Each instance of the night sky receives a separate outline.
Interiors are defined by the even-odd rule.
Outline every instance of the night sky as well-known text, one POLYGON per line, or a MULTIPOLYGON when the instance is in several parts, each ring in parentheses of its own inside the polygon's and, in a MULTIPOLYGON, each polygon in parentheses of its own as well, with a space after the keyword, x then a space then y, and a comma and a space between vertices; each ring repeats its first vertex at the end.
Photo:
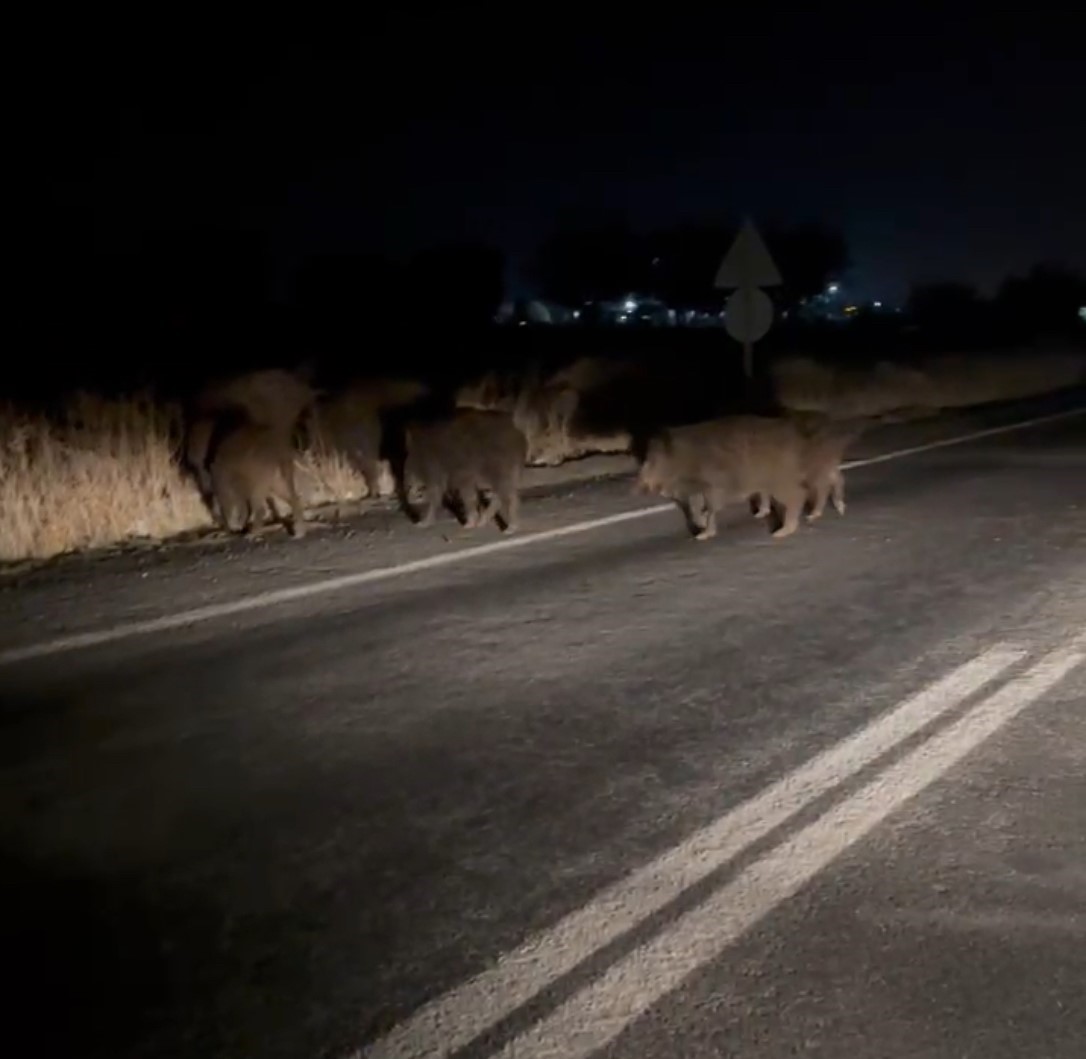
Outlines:
POLYGON ((504 15, 365 15, 352 27, 241 27, 108 25, 98 19, 43 50, 31 104, 40 145, 33 155, 43 205, 30 216, 41 254, 132 254, 149 233, 192 223, 248 226, 265 234, 281 277, 306 255, 330 250, 407 252, 448 237, 476 236, 499 244, 521 266, 563 208, 621 208, 641 228, 702 216, 825 221, 843 226, 852 248, 856 289, 869 297, 901 298, 910 279, 965 279, 986 288, 1044 258, 1086 267, 1086 39, 1071 16, 1042 15, 1035 5, 1008 15, 953 19, 876 5, 862 14, 800 14, 766 6, 747 16, 719 4, 713 16, 665 7, 603 17, 555 7, 502 8, 504 15))

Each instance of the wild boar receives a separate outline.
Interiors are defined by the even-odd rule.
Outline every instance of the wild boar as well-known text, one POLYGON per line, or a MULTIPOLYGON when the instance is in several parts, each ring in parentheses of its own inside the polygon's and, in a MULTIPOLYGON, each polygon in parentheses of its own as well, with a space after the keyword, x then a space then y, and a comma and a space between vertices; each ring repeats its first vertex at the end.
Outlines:
POLYGON ((270 369, 242 373, 217 379, 205 384, 187 405, 184 457, 195 478, 202 497, 211 508, 214 504, 209 465, 213 453, 220 441, 241 421, 275 428, 290 435, 311 409, 317 393, 310 384, 308 370, 292 371, 270 369))
POLYGON ((411 484, 419 482, 426 492, 426 507, 422 516, 416 516, 416 524, 423 527, 432 524, 446 496, 453 495, 459 502, 463 524, 470 529, 479 526, 494 518, 505 532, 513 532, 518 524, 520 479, 527 456, 527 441, 508 412, 461 408, 432 419, 408 422, 404 433, 405 455, 401 484, 403 504, 410 511, 407 494, 411 484), (480 506, 480 493, 489 494, 480 506))
POLYGON ((211 489, 218 508, 219 519, 225 529, 235 532, 258 532, 264 524, 265 502, 271 507, 273 515, 278 515, 274 500, 287 501, 291 510, 291 535, 298 539, 305 535, 304 511, 296 488, 294 460, 295 454, 290 433, 282 427, 255 423, 243 418, 233 423, 222 435, 215 447, 209 462, 211 489))
POLYGON ((240 413, 252 422, 270 426, 293 427, 312 404, 316 396, 309 379, 309 370, 290 371, 279 369, 268 369, 241 373, 217 379, 204 385, 196 396, 193 410, 196 418, 203 416, 217 416, 240 413))
POLYGON ((806 496, 802 466, 803 438, 797 426, 787 418, 749 415, 735 415, 662 430, 649 441, 638 476, 637 491, 658 494, 677 501, 696 539, 705 540, 717 535, 716 514, 727 503, 748 500, 754 493, 775 499, 782 509, 782 524, 772 534, 779 539, 796 532, 806 496))
MULTIPOLYGON (((834 420, 821 416, 791 416, 803 439, 801 462, 809 510, 807 516, 808 522, 821 518, 828 500, 840 516, 846 510, 844 478, 841 466, 846 451, 871 425, 870 420, 864 419, 834 420)), ((756 506, 755 517, 764 519, 770 512, 770 500, 763 492, 753 498, 756 506)))
POLYGON ((389 440, 386 436, 386 419, 395 422, 395 413, 422 401, 428 394, 428 388, 423 383, 402 379, 373 379, 352 383, 318 401, 314 418, 315 432, 329 446, 344 453, 363 477, 370 497, 379 497, 383 462, 390 462, 389 440))

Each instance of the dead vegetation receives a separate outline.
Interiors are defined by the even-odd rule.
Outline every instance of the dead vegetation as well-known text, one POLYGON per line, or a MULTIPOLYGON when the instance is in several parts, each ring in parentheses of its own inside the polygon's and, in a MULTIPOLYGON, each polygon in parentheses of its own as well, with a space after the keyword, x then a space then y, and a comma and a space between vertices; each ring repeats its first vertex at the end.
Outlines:
POLYGON ((162 538, 210 524, 210 516, 195 485, 184 472, 179 460, 182 426, 180 408, 161 407, 145 396, 108 402, 83 393, 75 397, 59 416, 27 415, 9 406, 0 417, 0 560, 16 561, 99 547, 134 538, 162 538))
MULTIPOLYGON (((45 558, 142 539, 161 540, 212 526, 212 518, 195 479, 183 463, 184 423, 181 406, 159 404, 146 395, 110 401, 88 394, 77 394, 59 414, 27 413, 11 406, 0 409, 0 561, 11 562, 45 558)), ((365 483, 341 454, 316 448, 296 455, 297 482, 304 506, 357 499, 365 495, 365 483)))
POLYGON ((1086 358, 1080 352, 1021 352, 1017 355, 968 356, 950 355, 931 358, 919 365, 910 367, 881 360, 870 367, 836 367, 801 357, 786 358, 774 365, 774 382, 781 405, 794 411, 817 412, 843 419, 911 412, 929 412, 1029 397, 1086 383, 1086 358))

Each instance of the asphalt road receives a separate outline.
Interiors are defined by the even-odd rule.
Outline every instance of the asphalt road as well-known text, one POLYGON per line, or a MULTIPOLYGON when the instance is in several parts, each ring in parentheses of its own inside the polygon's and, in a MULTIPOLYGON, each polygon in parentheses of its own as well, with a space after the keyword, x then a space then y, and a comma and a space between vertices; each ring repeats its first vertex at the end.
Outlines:
MULTIPOLYGON (((647 506, 624 481, 587 483, 525 502, 521 545, 473 554, 465 550, 503 540, 495 531, 414 530, 389 512, 297 542, 246 543, 49 570, 0 592, 0 842, 6 1036, 24 1054, 130 1057, 691 1056, 1054 1059, 1082 1055, 1086 1016, 1086 414, 851 469, 848 509, 779 542, 741 510, 711 543, 689 540, 676 510, 622 518, 647 506)), ((910 443, 892 432, 869 444, 865 457, 910 443)))

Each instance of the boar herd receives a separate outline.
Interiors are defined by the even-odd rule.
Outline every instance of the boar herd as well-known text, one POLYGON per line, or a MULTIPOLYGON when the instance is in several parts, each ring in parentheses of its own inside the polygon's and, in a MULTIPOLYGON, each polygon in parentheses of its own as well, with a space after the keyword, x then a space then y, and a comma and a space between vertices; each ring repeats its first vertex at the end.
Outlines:
MULTIPOLYGON (((809 521, 819 518, 829 502, 840 515, 846 510, 842 466, 846 450, 870 424, 865 420, 841 421, 811 414, 737 415, 658 429, 643 441, 635 491, 674 499, 695 539, 708 540, 717 534, 717 513, 728 504, 749 503, 756 518, 777 514, 779 525, 771 534, 779 539, 795 532, 805 511, 809 521)), ((430 526, 446 504, 465 527, 476 528, 493 520, 505 533, 517 529, 522 472, 528 460, 528 441, 509 411, 429 404, 404 390, 398 402, 386 397, 381 417, 355 403, 353 416, 339 409, 339 436, 374 496, 380 460, 392 468, 398 500, 417 526, 430 526), (410 494, 420 488, 426 500, 420 512, 413 508, 410 494)), ((259 532, 267 509, 286 522, 278 503, 289 509, 289 529, 296 538, 304 535, 306 523, 295 477, 297 433, 313 393, 300 381, 295 392, 278 377, 268 382, 274 400, 236 400, 222 388, 195 405, 188 426, 185 458, 215 519, 229 532, 259 532)))

